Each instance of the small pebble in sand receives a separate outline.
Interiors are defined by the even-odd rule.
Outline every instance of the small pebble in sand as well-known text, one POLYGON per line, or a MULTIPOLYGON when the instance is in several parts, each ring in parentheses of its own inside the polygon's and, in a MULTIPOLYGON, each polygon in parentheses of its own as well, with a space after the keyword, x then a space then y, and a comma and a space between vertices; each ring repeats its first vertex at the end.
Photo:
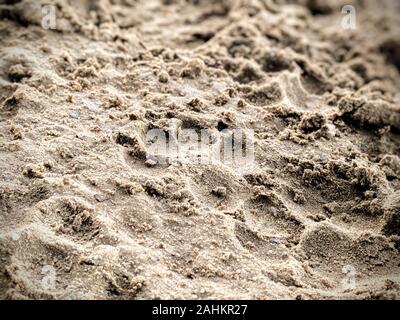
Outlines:
POLYGON ((164 71, 162 71, 158 76, 158 78, 159 82, 163 83, 167 83, 169 81, 169 77, 168 73, 167 73, 164 71))
POLYGON ((152 167, 156 166, 157 162, 156 161, 152 159, 148 159, 147 161, 146 159, 145 165, 148 167, 152 167))
POLYGON ((227 189, 224 187, 221 186, 217 187, 212 190, 212 194, 216 196, 221 198, 225 198, 227 194, 227 189))

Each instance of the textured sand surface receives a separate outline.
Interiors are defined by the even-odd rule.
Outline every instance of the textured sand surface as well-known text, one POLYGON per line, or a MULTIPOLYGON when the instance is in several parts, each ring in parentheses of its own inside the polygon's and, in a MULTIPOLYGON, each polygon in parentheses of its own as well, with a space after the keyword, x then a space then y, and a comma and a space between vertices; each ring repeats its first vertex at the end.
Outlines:
POLYGON ((197 0, 60 0, 54 1, 0 0, 0 299, 143 299, 166 298, 233 299, 400 298, 400 3, 396 1, 249 0, 227 1, 197 0), (146 164, 146 131, 155 128, 167 130, 171 121, 179 128, 214 130, 244 128, 255 130, 255 166, 251 172, 235 165, 146 164), (357 29, 353 31, 341 29, 341 7, 347 3, 357 8, 357 29), (41 4, 56 3, 57 30, 43 30, 41 4))

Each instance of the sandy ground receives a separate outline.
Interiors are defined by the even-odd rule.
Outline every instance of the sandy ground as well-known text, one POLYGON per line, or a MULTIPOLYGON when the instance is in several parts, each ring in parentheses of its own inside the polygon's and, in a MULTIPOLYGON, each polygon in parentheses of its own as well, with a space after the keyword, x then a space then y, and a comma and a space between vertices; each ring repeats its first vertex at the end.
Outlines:
POLYGON ((400 299, 400 24, 399 1, 242 0, 234 1, 190 0, 136 0, 36 1, 0 0, 0 299, 330 299, 400 299), (172 121, 178 129, 208 129, 217 132, 239 128, 255 130, 255 165, 251 171, 228 163, 201 165, 180 162, 163 165, 146 162, 146 131, 155 128, 167 131, 172 121), (341 6, 348 3, 357 9, 357 30, 343 30, 341 6), (55 3, 57 29, 43 29, 41 4, 55 3))

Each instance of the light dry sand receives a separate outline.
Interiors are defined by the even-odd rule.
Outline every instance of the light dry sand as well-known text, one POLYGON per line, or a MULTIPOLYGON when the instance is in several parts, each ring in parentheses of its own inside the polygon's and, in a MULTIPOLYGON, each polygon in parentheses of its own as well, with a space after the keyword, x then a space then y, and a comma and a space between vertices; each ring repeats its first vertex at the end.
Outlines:
POLYGON ((100 0, 72 1, 0 0, 0 299, 105 299, 202 298, 233 299, 400 298, 400 44, 399 1, 247 0, 230 1, 194 0, 100 0), (144 138, 148 130, 155 128, 166 130, 172 120, 181 128, 202 129, 245 128, 255 130, 255 170, 244 172, 240 166, 179 164, 147 166, 145 162, 146 148, 144 138), (54 3, 57 7, 57 30, 43 30, 40 3, 54 3), (343 4, 353 4, 357 10, 357 30, 351 31, 340 28, 343 4))

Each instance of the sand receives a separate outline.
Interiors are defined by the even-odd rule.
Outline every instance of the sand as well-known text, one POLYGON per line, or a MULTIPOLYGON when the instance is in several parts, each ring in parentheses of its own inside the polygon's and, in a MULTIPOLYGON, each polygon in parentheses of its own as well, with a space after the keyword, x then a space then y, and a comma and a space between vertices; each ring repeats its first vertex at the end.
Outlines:
POLYGON ((96 0, 68 1, 1 0, 0 11, 0 299, 400 299, 400 14, 399 1, 246 0, 230 1, 194 0, 96 0), (254 130, 254 166, 224 163, 201 164, 176 162, 160 164, 147 159, 146 133, 153 128, 167 131, 172 122, 178 130, 189 129, 219 132, 238 128, 254 130), (356 7, 356 30, 346 30, 341 25, 343 4, 356 7), (56 29, 44 29, 41 4, 55 4, 56 29))

